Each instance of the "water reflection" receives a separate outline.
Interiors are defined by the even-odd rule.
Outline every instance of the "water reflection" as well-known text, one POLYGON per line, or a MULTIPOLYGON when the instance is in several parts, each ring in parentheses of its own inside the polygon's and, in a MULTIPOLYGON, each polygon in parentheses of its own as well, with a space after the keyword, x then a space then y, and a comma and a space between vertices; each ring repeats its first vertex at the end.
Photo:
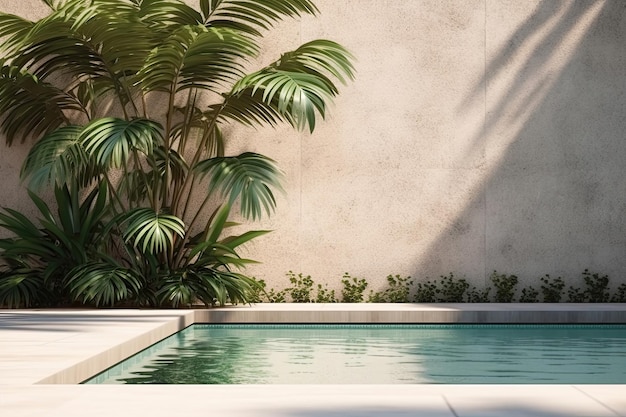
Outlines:
POLYGON ((350 328, 346 326, 297 327, 203 326, 192 327, 158 344, 146 353, 124 363, 97 378, 96 383, 155 384, 262 384, 333 383, 338 384, 453 383, 626 383, 626 364, 622 359, 626 354, 626 326, 604 326, 599 329, 587 326, 489 326, 382 326, 350 328))

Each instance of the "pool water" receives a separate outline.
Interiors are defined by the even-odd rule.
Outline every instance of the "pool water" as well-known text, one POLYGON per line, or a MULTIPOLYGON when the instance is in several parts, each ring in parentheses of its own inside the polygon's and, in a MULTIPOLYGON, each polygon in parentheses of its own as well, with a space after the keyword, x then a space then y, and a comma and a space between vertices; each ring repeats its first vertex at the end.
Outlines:
POLYGON ((299 325, 194 325, 162 341, 86 382, 105 384, 416 384, 626 384, 626 325, 299 325))

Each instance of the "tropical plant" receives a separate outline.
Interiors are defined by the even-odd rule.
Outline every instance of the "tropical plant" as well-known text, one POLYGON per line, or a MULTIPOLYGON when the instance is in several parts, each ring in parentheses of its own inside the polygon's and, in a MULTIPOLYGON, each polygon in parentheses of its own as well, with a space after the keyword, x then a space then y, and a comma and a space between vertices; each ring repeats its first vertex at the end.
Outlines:
MULTIPOLYGON (((32 192, 28 192, 41 216, 37 225, 17 210, 5 209, 0 214, 0 227, 12 232, 16 236, 0 240, 0 248, 5 264, 0 275, 0 301, 10 307, 23 305, 44 306, 52 306, 69 302, 70 298, 65 290, 68 286, 68 276, 78 267, 92 259, 97 259, 101 249, 107 242, 103 219, 107 215, 106 198, 106 183, 102 183, 98 188, 94 188, 84 199, 80 200, 76 187, 56 186, 55 193, 57 208, 56 216, 46 203, 32 192)), ((111 277, 102 285, 110 284, 111 277)))
MULTIPOLYGON (((9 144, 35 139, 21 172, 34 196, 50 185, 73 195, 97 194, 98 201, 105 200, 106 210, 99 211, 95 203, 86 207, 86 216, 97 217, 103 242, 94 242, 89 252, 72 251, 59 283, 70 299, 99 306, 127 302, 183 307, 198 300, 206 304, 247 301, 255 282, 239 271, 252 260, 240 258, 238 247, 268 231, 252 231, 228 236, 225 231, 235 224, 229 220, 234 209, 245 219, 255 220, 272 213, 276 204, 274 192, 281 189, 282 173, 272 159, 253 152, 226 156, 227 140, 223 130, 228 125, 273 126, 284 122, 295 128, 314 130, 318 117, 324 117, 328 103, 338 94, 337 85, 353 78, 352 57, 339 43, 314 39, 261 68, 250 69, 259 51, 262 34, 284 18, 319 12, 311 0, 199 0, 199 11, 179 0, 41 0, 51 8, 49 16, 34 22, 9 14, 0 14, 0 36, 4 39, 0 72, 0 130, 9 144)), ((6 244, 1 252, 8 265, 0 279, 0 304, 35 305, 50 259, 36 252, 14 255, 6 244)), ((43 232, 9 211, 2 225, 22 238, 43 232), (11 225, 23 221, 24 230, 11 225)))

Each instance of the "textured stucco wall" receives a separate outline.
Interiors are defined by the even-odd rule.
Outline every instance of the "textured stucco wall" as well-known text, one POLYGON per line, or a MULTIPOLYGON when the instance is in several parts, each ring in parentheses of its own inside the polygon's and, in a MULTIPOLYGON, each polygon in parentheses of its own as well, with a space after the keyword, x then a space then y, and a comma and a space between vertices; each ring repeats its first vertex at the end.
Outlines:
MULTIPOLYGON (((254 227, 275 230, 247 246, 247 255, 264 262, 247 271, 277 287, 285 285, 286 271, 302 272, 337 288, 344 271, 380 284, 388 274, 410 275, 419 280, 453 272, 481 287, 492 270, 517 274, 523 281, 535 283, 541 274, 560 275, 577 285, 583 268, 609 274, 615 284, 626 276, 626 183, 623 179, 626 150, 626 19, 626 5, 623 1, 456 0, 316 0, 322 15, 284 22, 267 40, 269 50, 259 60, 267 60, 308 40, 321 37, 336 40, 348 47, 357 57, 357 80, 344 88, 324 123, 311 135, 282 128, 274 130, 235 130, 229 151, 254 150, 275 158, 287 174, 286 195, 280 197, 276 215, 254 227)), ((2 148, 0 171, 5 183, 0 192, 2 205, 27 207, 24 193, 17 191, 17 172, 24 151, 2 148)), ((34 0, 0 0, 0 9, 34 17, 44 9, 34 0)))

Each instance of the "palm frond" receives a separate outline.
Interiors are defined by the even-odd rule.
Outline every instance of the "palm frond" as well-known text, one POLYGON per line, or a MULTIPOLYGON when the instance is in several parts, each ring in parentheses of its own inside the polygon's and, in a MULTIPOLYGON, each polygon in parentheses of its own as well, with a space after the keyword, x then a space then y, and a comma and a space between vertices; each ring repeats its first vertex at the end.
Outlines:
POLYGON ((233 88, 232 92, 226 96, 223 104, 212 106, 208 113, 217 116, 220 120, 229 119, 249 125, 260 124, 274 125, 279 121, 286 121, 296 128, 302 129, 308 125, 310 131, 314 131, 317 113, 324 119, 326 106, 337 94, 338 90, 331 77, 343 83, 354 77, 353 57, 347 50, 334 42, 323 40, 316 40, 303 45, 296 50, 285 54, 276 62, 241 79, 233 88))
POLYGON ((77 79, 101 77, 106 77, 109 73, 105 63, 98 54, 97 49, 72 28, 72 23, 64 20, 56 20, 49 17, 36 23, 25 40, 25 44, 19 55, 13 61, 14 65, 23 68, 27 68, 40 78, 45 78, 52 75, 71 76, 77 79))
POLYGON ((142 278, 134 270, 121 267, 117 265, 104 262, 93 261, 76 267, 69 272, 68 277, 68 285, 73 299, 78 300, 86 304, 93 304, 98 307, 106 305, 112 306, 121 301, 127 300, 137 294, 140 290, 142 286, 142 278))
POLYGON ((21 143, 32 137, 37 138, 59 127, 69 121, 63 111, 84 111, 82 105, 72 96, 35 76, 12 65, 5 65, 0 68, 0 112, 2 119, 0 126, 9 146, 19 137, 21 143))
POLYGON ((184 222, 174 215, 159 213, 150 208, 137 208, 127 213, 123 218, 123 222, 128 224, 124 237, 125 241, 129 242, 133 242, 134 246, 145 252, 155 254, 164 252, 173 245, 175 236, 184 237, 185 231, 185 227, 184 222))
POLYGON ((269 215, 273 212, 276 204, 272 188, 282 190, 281 182, 283 175, 273 160, 262 155, 254 153, 244 153, 238 156, 210 158, 200 162, 193 168, 202 176, 210 176, 209 185, 209 193, 220 192, 222 196, 227 197, 231 206, 239 197, 241 206, 241 212, 245 217, 255 219, 260 218, 263 210, 269 215))
POLYGON ((68 91, 87 80, 98 80, 100 84, 107 83, 115 92, 124 105, 132 101, 132 93, 130 89, 135 74, 142 66, 146 56, 156 43, 154 36, 146 24, 141 24, 136 17, 137 8, 123 0, 69 0, 48 16, 38 21, 24 38, 23 46, 13 62, 18 67, 27 68, 40 78, 54 77, 55 80, 69 80, 68 91))
POLYGON ((248 296, 254 287, 258 285, 254 280, 243 275, 209 268, 196 267, 182 271, 178 271, 165 277, 161 281, 161 287, 157 293, 162 304, 174 307, 189 306, 198 300, 208 306, 218 303, 222 306, 229 302, 234 304, 247 302, 248 296))
POLYGON ((80 138, 83 128, 79 126, 72 125, 61 127, 41 139, 33 146, 24 162, 21 172, 22 179, 29 179, 29 188, 33 190, 40 190, 50 184, 64 185, 74 182, 81 186, 86 186, 93 180, 99 176, 100 172, 83 147, 80 138))
POLYGON ((184 26, 174 32, 158 47, 153 50, 146 60, 145 64, 139 73, 139 85, 145 91, 171 91, 173 86, 178 91, 193 87, 207 89, 214 92, 219 92, 223 85, 231 83, 243 74, 242 60, 257 53, 257 46, 250 37, 229 29, 219 28, 207 28, 199 26, 184 26))
POLYGON ((169 170, 173 183, 181 183, 185 178, 189 170, 189 167, 184 157, 174 150, 168 150, 161 146, 156 149, 153 155, 154 159, 155 167, 157 174, 162 177, 165 176, 166 169, 169 165, 169 170))
POLYGON ((167 151, 162 145, 154 150, 153 154, 146 159, 151 169, 144 169, 144 167, 137 167, 122 174, 120 179, 118 192, 126 197, 131 204, 131 206, 135 206, 150 202, 151 193, 156 193, 162 202, 165 197, 165 190, 166 166, 170 165, 168 173, 172 187, 175 188, 181 185, 186 177, 189 168, 185 160, 180 154, 173 150, 167 151))
MULTIPOLYGON (((0 212, 0 227, 10 232, 19 238, 23 238, 35 240, 43 238, 43 233, 34 223, 23 214, 15 210, 7 208, 3 208, 4 212, 0 212)), ((0 241, 0 249, 11 249, 11 242, 13 238, 8 239, 4 239, 0 241)))
POLYGON ((263 99, 263 95, 261 91, 254 91, 251 87, 231 95, 224 94, 224 102, 210 105, 208 111, 204 112, 204 118, 208 120, 215 118, 222 124, 234 121, 251 127, 267 125, 275 126, 280 122, 288 122, 295 126, 293 119, 289 117, 289 114, 281 114, 273 103, 266 103, 263 99))
POLYGON ((159 282, 159 288, 157 292, 157 296, 161 305, 171 306, 175 308, 191 306, 198 299, 208 306, 214 304, 215 295, 209 283, 212 276, 200 275, 191 270, 185 271, 177 271, 166 276, 159 282))
POLYGON ((44 3, 51 9, 53 10, 57 10, 68 0, 40 0, 44 3))
POLYGON ((0 46, 0 51, 6 56, 10 56, 18 50, 26 36, 34 26, 34 23, 26 19, 12 14, 0 13, 0 38, 4 38, 2 43, 0 46))
POLYGON ((267 30, 285 17, 296 17, 306 14, 314 15, 319 11, 311 0, 200 0, 201 9, 207 25, 227 27, 246 32, 255 35, 260 35, 259 29, 267 30))
POLYGON ((156 181, 160 181, 160 178, 155 177, 153 171, 147 173, 142 169, 132 169, 134 170, 129 170, 121 175, 117 188, 118 194, 123 195, 130 205, 130 207, 136 207, 149 204, 150 202, 150 190, 155 188, 156 181))
POLYGON ((0 273, 0 306, 11 308, 26 308, 36 306, 44 301, 46 297, 44 296, 46 292, 44 282, 41 276, 38 272, 28 268, 21 268, 19 269, 9 269, 0 273))
POLYGON ((148 119, 137 118, 130 120, 108 117, 94 120, 81 131, 80 140, 89 156, 93 159, 98 166, 105 168, 119 168, 126 164, 131 153, 135 150, 145 154, 151 154, 155 148, 161 145, 163 140, 161 127, 158 123, 148 119))
POLYGON ((139 8, 138 13, 139 18, 144 22, 154 31, 171 32, 181 26, 202 24, 203 20, 201 14, 191 7, 181 1, 175 0, 141 0, 138 5, 139 8))
POLYGON ((308 42, 302 45, 294 51, 285 53, 281 56, 280 60, 275 63, 274 67, 287 71, 310 73, 316 74, 321 77, 328 74, 337 79, 343 84, 346 84, 348 80, 353 80, 355 70, 353 62, 355 58, 346 48, 335 42, 323 39, 319 39, 308 42))

